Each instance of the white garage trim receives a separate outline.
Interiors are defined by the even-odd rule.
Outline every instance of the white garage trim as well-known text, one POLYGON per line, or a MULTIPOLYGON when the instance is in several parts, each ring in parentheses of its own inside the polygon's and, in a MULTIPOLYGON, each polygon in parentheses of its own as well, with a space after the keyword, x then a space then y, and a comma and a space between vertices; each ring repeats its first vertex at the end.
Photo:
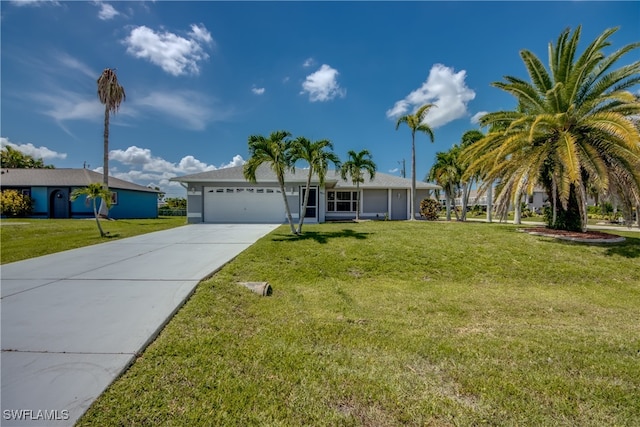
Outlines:
POLYGON ((280 190, 272 187, 204 187, 204 222, 225 223, 281 223, 285 221, 286 217, 283 198, 280 190))

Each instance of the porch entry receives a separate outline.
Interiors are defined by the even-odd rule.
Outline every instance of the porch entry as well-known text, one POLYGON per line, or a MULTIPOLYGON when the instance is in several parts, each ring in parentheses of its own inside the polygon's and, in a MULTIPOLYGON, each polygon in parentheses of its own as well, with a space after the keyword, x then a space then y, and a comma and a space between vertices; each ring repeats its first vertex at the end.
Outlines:
POLYGON ((49 196, 49 218, 70 218, 69 205, 69 193, 67 189, 54 189, 49 196))
MULTIPOLYGON (((304 218, 317 221, 318 219, 318 187, 310 187, 309 192, 309 198, 304 218)), ((300 211, 301 213, 304 206, 304 201, 306 194, 306 187, 301 187, 301 191, 298 193, 301 195, 300 200, 300 211)))

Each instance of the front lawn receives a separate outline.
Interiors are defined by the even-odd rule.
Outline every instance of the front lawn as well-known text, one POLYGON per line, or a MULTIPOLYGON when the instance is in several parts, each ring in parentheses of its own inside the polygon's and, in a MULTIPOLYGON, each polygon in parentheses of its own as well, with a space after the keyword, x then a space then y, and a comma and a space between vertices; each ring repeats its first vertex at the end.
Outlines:
POLYGON ((193 296, 128 371, 99 398, 79 422, 81 426, 151 425, 324 426, 380 426, 563 425, 567 426, 638 425, 640 409, 640 233, 625 232, 626 243, 607 245, 575 244, 517 232, 515 226, 483 223, 431 223, 422 221, 308 225, 302 238, 291 237, 285 225, 260 240, 210 279, 200 284, 193 296), (274 295, 263 298, 236 284, 241 281, 269 281, 274 295))
POLYGON ((107 238, 101 238, 96 224, 95 219, 2 219, 0 223, 0 240, 1 244, 0 263, 7 263, 89 245, 107 242, 113 239, 123 238, 185 225, 186 221, 185 217, 161 217, 154 219, 120 220, 102 220, 101 223, 104 230, 111 235, 107 238))

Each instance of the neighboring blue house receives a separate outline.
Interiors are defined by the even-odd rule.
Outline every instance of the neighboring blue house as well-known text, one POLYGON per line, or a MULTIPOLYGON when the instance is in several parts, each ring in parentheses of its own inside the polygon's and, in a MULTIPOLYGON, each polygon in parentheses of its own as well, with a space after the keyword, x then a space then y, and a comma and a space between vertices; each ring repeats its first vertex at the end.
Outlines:
MULTIPOLYGON (((30 196, 34 202, 32 217, 41 218, 82 218, 93 217, 93 205, 82 196, 75 201, 70 201, 70 194, 74 189, 86 187, 91 183, 103 183, 103 175, 87 169, 11 169, 1 168, 0 185, 1 190, 12 189, 17 190, 30 196)), ((109 188, 113 195, 112 199, 113 203, 108 216, 114 219, 158 218, 158 192, 159 191, 109 176, 109 188)))

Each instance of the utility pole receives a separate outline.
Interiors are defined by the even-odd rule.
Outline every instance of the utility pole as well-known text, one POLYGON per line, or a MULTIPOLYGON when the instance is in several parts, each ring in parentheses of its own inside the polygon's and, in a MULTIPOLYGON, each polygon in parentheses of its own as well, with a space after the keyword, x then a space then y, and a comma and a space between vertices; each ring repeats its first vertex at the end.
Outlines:
POLYGON ((398 164, 402 166, 401 170, 401 174, 402 178, 406 178, 406 170, 405 159, 402 159, 402 161, 398 161, 398 164))

